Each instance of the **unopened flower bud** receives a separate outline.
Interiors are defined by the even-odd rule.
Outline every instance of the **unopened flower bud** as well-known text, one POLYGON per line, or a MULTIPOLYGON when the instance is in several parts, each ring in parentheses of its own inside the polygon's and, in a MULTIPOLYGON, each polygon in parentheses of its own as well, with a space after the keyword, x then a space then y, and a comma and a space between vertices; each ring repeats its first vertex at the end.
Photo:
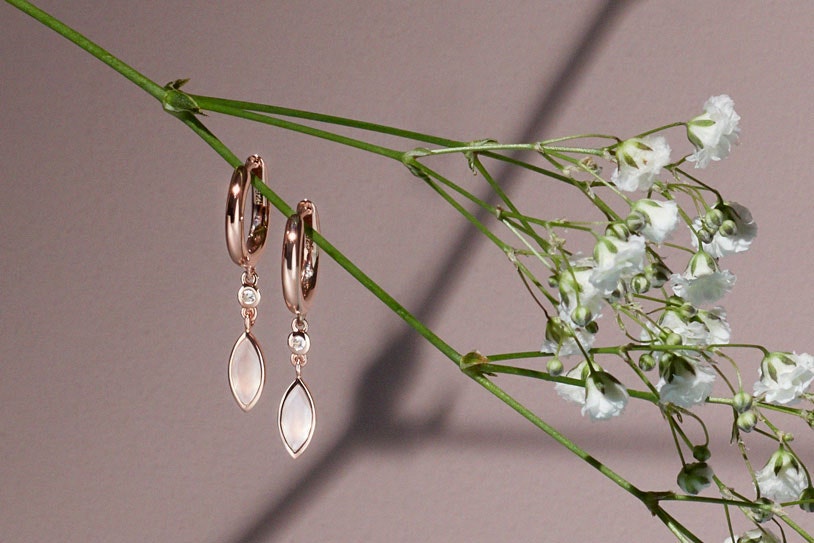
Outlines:
POLYGON ((681 345, 683 342, 682 336, 674 332, 669 332, 664 339, 664 344, 673 346, 677 345, 681 345))
POLYGON ((752 409, 746 411, 739 414, 736 421, 736 424, 739 429, 744 432, 751 432, 754 427, 756 426, 758 419, 757 415, 754 410, 750 410, 752 409))
POLYGON ((753 402, 753 397, 749 394, 744 391, 739 391, 733 398, 733 408, 739 413, 743 413, 751 409, 753 402))
POLYGON ((718 265, 715 259, 705 251, 699 251, 691 258, 687 269, 692 277, 699 277, 703 275, 713 274, 719 270, 718 265))
POLYGON ((639 212, 633 212, 626 217, 625 221, 625 225, 631 233, 638 233, 643 230, 647 223, 646 218, 639 212))
POLYGON ((671 272, 667 267, 660 263, 652 264, 645 267, 644 272, 650 283, 652 288, 659 288, 669 280, 671 272))
POLYGON ((800 497, 800 508, 807 512, 814 512, 814 487, 810 486, 804 490, 800 497))
POLYGON ((630 286, 632 291, 637 294, 642 294, 646 292, 650 289, 651 284, 646 275, 644 274, 637 274, 631 278, 630 286))
POLYGON ((598 331, 599 327, 596 321, 591 321, 585 326, 585 330, 592 334, 596 334, 598 331))
POLYGON ((682 306, 685 302, 686 301, 682 298, 676 295, 670 295, 666 300, 667 304, 673 306, 678 307, 682 306))
POLYGON ((695 495, 712 483, 713 471, 705 462, 699 462, 685 465, 679 473, 677 477, 677 482, 680 488, 688 494, 695 495))
POLYGON ((711 230, 716 230, 719 228, 726 218, 723 212, 720 209, 714 208, 708 211, 705 215, 704 220, 705 225, 711 230))
POLYGON ((605 236, 614 237, 620 240, 625 241, 629 238, 631 232, 625 224, 620 222, 616 222, 609 225, 608 226, 605 231, 605 236))
POLYGON ((697 315, 698 309, 689 302, 684 302, 680 307, 678 311, 679 315, 681 316, 683 320, 688 321, 693 317, 697 315))
POLYGON ((732 220, 725 220, 721 225, 719 229, 720 234, 727 237, 731 237, 737 234, 738 230, 736 223, 732 220))
POLYGON ((775 502, 765 497, 762 497, 755 500, 754 504, 757 505, 769 506, 767 507, 754 508, 744 507, 741 508, 748 517, 757 523, 764 523, 772 519, 775 514, 771 508, 775 502))
POLYGON ((656 365, 656 359, 652 354, 646 353, 639 358, 638 367, 643 371, 649 371, 653 369, 656 365))
POLYGON ((593 320, 593 315, 590 309, 586 306, 582 305, 578 305, 571 313, 571 319, 577 326, 584 327, 588 324, 593 320))
POLYGON ((549 318, 546 325, 545 336, 546 340, 556 343, 560 343, 569 335, 565 329, 561 319, 557 317, 549 318))
POLYGON ((563 371, 563 364, 559 358, 551 358, 547 363, 547 370, 551 375, 555 376, 559 376, 563 371))
POLYGON ((711 242, 713 238, 714 234, 713 232, 706 228, 699 228, 696 233, 698 237, 702 243, 707 244, 711 242))
POLYGON ((552 288, 558 288, 559 284, 559 280, 557 276, 556 275, 552 275, 548 277, 548 285, 552 288))
POLYGON ((693 457, 700 462, 706 462, 711 457, 711 453, 707 445, 695 445, 692 450, 693 457))

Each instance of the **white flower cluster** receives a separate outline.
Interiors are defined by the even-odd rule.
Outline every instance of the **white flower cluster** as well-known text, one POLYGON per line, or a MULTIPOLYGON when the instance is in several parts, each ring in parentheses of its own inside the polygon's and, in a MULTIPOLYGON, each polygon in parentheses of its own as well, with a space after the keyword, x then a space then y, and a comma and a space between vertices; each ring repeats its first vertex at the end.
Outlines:
MULTIPOLYGON (((583 359, 565 375, 582 381, 582 385, 557 384, 557 392, 567 400, 581 404, 583 414, 600 421, 621 414, 629 397, 623 384, 597 364, 590 354, 603 310, 611 306, 616 314, 622 305, 636 311, 636 296, 670 287, 674 296, 666 296, 662 311, 641 313, 641 344, 653 349, 642 356, 638 366, 645 371, 657 366, 659 371, 656 387, 661 403, 687 408, 706 402, 716 382, 716 369, 705 353, 730 342, 730 329, 724 308, 714 305, 733 288, 736 278, 730 271, 721 268, 720 259, 749 249, 757 234, 757 226, 748 208, 735 202, 718 201, 699 216, 691 220, 675 200, 670 182, 676 174, 670 156, 672 150, 664 137, 652 134, 621 141, 612 152, 617 166, 609 181, 621 192, 647 191, 646 197, 629 201, 630 209, 624 220, 609 223, 603 235, 597 236, 591 257, 560 259, 559 271, 551 278, 559 293, 558 314, 549 319, 541 351, 555 356, 553 368, 563 369, 558 357, 578 355, 583 359), (682 273, 672 273, 655 250, 672 238, 683 216, 688 225, 692 255, 682 273)), ((685 124, 694 152, 684 158, 700 169, 727 156, 739 137, 739 119, 730 96, 713 96, 704 104, 703 113, 685 124)), ((814 356, 773 353, 761 364, 760 379, 754 386, 755 396, 768 402, 787 405, 797 402, 814 380, 814 356)), ((739 427, 748 431, 758 422, 748 394, 743 393, 747 399, 739 411, 739 427)))
MULTIPOLYGON (((672 163, 667 139, 652 132, 620 142, 604 150, 617 166, 607 183, 592 169, 596 182, 585 186, 588 196, 598 202, 599 195, 589 191, 603 182, 624 200, 630 211, 622 218, 606 204, 597 204, 609 219, 602 234, 595 233, 591 257, 578 257, 562 249, 560 242, 549 254, 555 271, 549 283, 557 289, 556 315, 549 317, 542 352, 554 355, 547 368, 555 376, 564 371, 560 357, 576 355, 581 358, 554 387, 560 397, 581 406, 582 415, 603 421, 623 414, 630 395, 624 384, 594 359, 601 353, 614 353, 634 365, 631 354, 639 352, 637 374, 648 381, 647 372, 658 367, 658 378, 646 383, 657 395, 665 416, 680 421, 681 412, 708 401, 719 373, 724 374, 717 361, 730 343, 731 332, 725 309, 717 303, 734 287, 736 276, 720 266, 722 259, 749 249, 757 234, 757 226, 749 210, 739 203, 726 201, 715 191, 715 203, 706 203, 711 189, 679 168, 686 160, 701 169, 728 156, 740 133, 732 99, 725 95, 710 97, 702 114, 683 124, 695 151, 672 163), (594 348, 603 311, 608 310, 631 342, 620 347, 594 348), (660 252, 663 247, 685 249, 691 254, 680 274, 670 270, 660 252), (691 233, 685 246, 679 246, 671 239, 682 222, 691 233), (693 213, 682 208, 676 198, 691 196, 693 213), (630 332, 627 320, 642 326, 637 340, 630 332), (644 192, 637 200, 623 193, 644 192)), ((768 351, 763 359, 751 394, 742 388, 732 397, 736 431, 750 432, 761 420, 766 421, 753 400, 786 406, 814 397, 807 393, 814 380, 814 355, 768 351)), ((772 518, 772 502, 802 501, 801 508, 814 511, 814 505, 806 502, 814 493, 806 470, 787 446, 782 433, 776 433, 781 444, 763 468, 754 474, 760 506, 746 513, 756 524, 772 518)), ((676 483, 687 494, 697 494, 714 482, 707 444, 691 445, 694 462, 683 461, 676 483)), ((761 527, 726 540, 731 543, 778 542, 777 536, 761 527)))

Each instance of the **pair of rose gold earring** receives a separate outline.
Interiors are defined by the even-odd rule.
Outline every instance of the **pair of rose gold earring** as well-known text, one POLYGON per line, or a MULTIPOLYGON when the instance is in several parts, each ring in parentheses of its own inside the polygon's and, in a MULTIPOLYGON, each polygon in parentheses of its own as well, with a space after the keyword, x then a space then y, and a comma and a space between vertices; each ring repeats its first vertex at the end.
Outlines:
MULTIPOLYGON (((236 168, 230 182, 227 198, 226 219, 226 241, 230 258, 244 270, 238 296, 244 323, 244 332, 239 336, 232 349, 228 366, 229 384, 234 397, 242 411, 248 411, 258 402, 265 384, 265 359, 260 345, 252 333, 261 296, 255 267, 267 237, 270 215, 269 201, 250 183, 253 175, 267 184, 266 169, 263 161, 258 155, 251 155, 243 165, 236 168), (252 192, 250 218, 247 233, 244 218, 247 194, 250 186, 252 192)), ((295 378, 282 397, 278 412, 278 428, 283 442, 290 455, 296 458, 306 449, 313 435, 316 423, 316 411, 310 391, 302 378, 302 369, 306 365, 310 342, 306 315, 316 290, 319 252, 311 234, 319 231, 319 222, 316 206, 310 200, 301 200, 295 213, 289 218, 285 228, 282 247, 281 275, 283 296, 287 307, 295 315, 288 341, 291 362, 296 372, 295 378)))

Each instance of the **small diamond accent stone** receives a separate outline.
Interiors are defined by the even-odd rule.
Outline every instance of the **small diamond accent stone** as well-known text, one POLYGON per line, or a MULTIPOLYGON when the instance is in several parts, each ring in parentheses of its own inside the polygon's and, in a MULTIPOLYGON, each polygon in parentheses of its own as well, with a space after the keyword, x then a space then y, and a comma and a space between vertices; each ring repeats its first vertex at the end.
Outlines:
POLYGON ((306 333, 300 332, 294 332, 289 335, 288 343, 293 353, 301 355, 307 353, 310 348, 310 341, 306 333))
POLYGON ((242 286, 238 293, 238 299, 241 306, 246 308, 250 308, 255 307, 259 304, 260 300, 260 294, 258 290, 253 287, 249 286, 242 286))

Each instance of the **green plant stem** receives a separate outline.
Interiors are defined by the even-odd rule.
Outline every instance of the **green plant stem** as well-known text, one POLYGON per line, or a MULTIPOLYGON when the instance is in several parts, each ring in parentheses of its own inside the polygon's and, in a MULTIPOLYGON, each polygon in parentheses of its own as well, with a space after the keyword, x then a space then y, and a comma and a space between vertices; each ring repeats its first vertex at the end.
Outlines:
POLYGON ((789 516, 785 512, 781 511, 776 513, 777 518, 778 517, 797 533, 802 536, 807 543, 814 543, 814 538, 804 529, 800 526, 789 516))
MULTIPOLYGON (((541 430, 567 449, 646 505, 653 515, 657 516, 674 534, 683 539, 695 543, 704 543, 686 527, 670 515, 659 505, 658 500, 653 500, 651 493, 643 491, 616 473, 566 437, 504 391, 479 371, 468 371, 467 374, 475 381, 541 430)), ((476 366, 476 368, 483 368, 483 366, 476 366)))
POLYGON ((204 110, 215 111, 213 107, 226 106, 230 108, 259 112, 280 116, 305 119, 334 125, 343 126, 395 136, 410 140, 448 147, 458 147, 466 145, 462 142, 450 139, 384 125, 342 117, 265 104, 199 95, 189 94, 199 105, 204 110))
POLYGON ((267 115, 219 104, 208 104, 207 110, 285 129, 349 146, 393 159, 401 161, 403 156, 402 152, 331 132, 288 121, 267 115))

